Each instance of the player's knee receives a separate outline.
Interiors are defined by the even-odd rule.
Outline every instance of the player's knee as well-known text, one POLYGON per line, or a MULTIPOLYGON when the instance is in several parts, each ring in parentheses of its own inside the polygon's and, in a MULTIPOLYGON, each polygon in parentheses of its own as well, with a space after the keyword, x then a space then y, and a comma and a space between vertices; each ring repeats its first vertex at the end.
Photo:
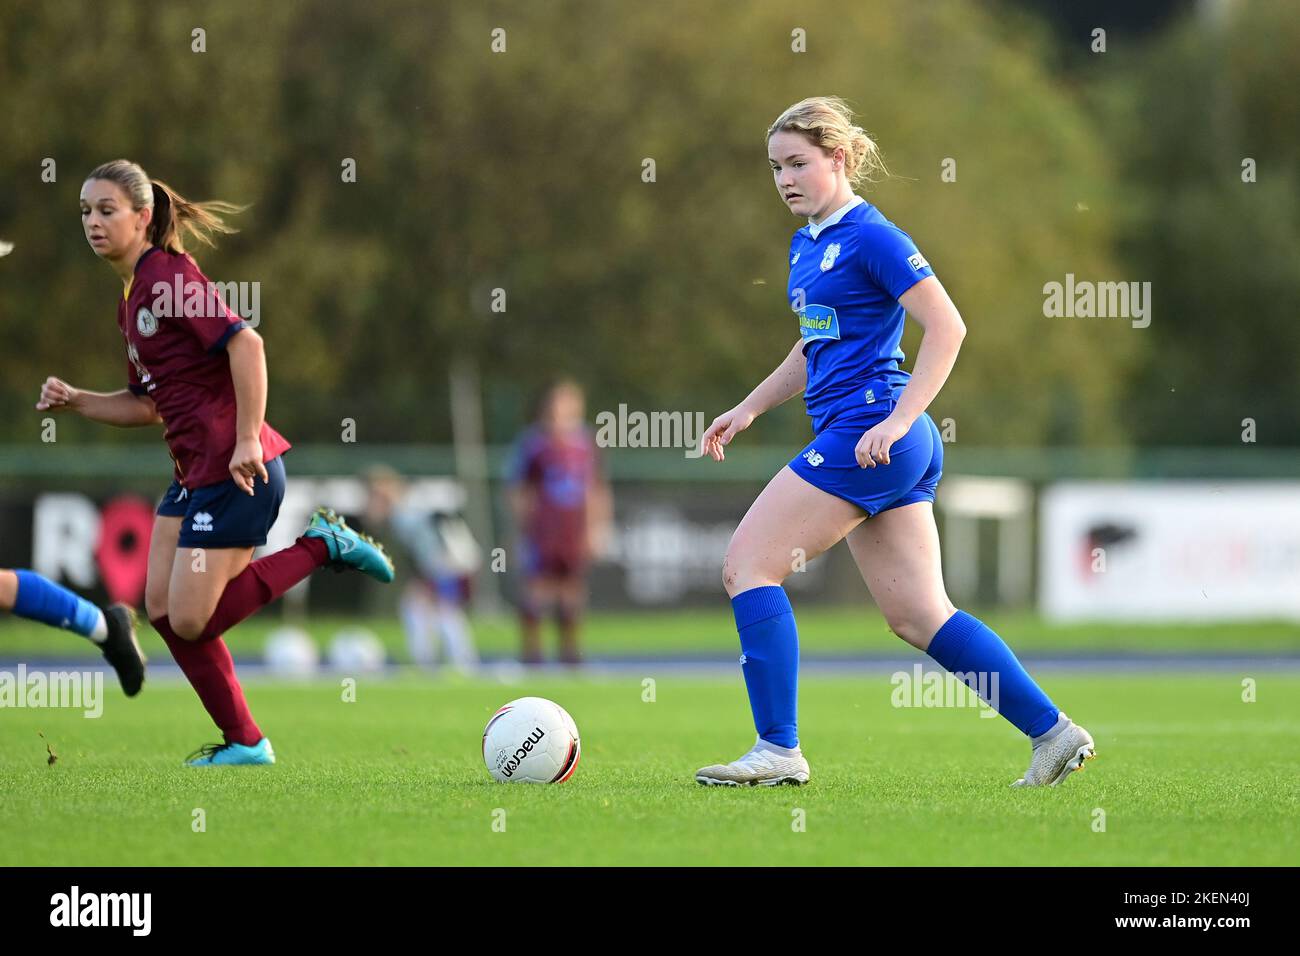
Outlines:
POLYGON ((930 607, 905 608, 888 611, 885 616, 888 626, 897 636, 909 644, 922 650, 926 649, 937 631, 954 611, 950 603, 945 601, 930 607))
POLYGON ((172 631, 179 637, 187 641, 196 641, 202 634, 207 622, 192 614, 184 612, 174 612, 169 615, 172 631))
POLYGON ((554 615, 556 623, 561 627, 568 627, 575 626, 580 621, 582 609, 581 605, 576 602, 559 601, 554 608, 554 615))
POLYGON ((725 590, 730 594, 736 579, 736 572, 731 562, 729 553, 724 559, 722 565, 722 580, 725 590))
POLYGON ((167 616, 169 612, 167 594, 164 589, 160 593, 146 588, 145 601, 145 607, 147 615, 150 620, 155 620, 161 617, 167 616))
POLYGON ((926 626, 921 615, 901 610, 897 610, 886 614, 886 621, 891 631, 902 640, 915 647, 922 649, 927 646, 934 632, 926 632, 926 626))
POLYGON ((746 571, 741 556, 730 548, 723 559, 722 570, 722 576, 724 588, 729 596, 733 596, 740 591, 745 589, 744 582, 746 571))
POLYGON ((780 585, 791 569, 764 565, 753 560, 729 548, 723 563, 723 584, 729 596, 734 597, 738 594, 756 587, 776 585, 780 585))

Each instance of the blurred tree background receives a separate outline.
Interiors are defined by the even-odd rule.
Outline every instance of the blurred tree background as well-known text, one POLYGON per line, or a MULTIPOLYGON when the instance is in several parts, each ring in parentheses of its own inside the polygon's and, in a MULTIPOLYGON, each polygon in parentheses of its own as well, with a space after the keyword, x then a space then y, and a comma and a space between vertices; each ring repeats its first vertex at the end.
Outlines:
MULTIPOLYGON (((1300 14, 1290 0, 1162 5, 1152 22, 1106 21, 1108 52, 1091 54, 1089 33, 1054 19, 1050 4, 1021 2, 735 4, 550 2, 458 4, 409 0, 122 4, 11 0, 0 7, 0 235, 16 247, 0 264, 0 392, 6 407, 0 442, 40 442, 35 397, 46 374, 102 391, 125 385, 125 354, 114 319, 120 284, 84 243, 76 209, 83 174, 98 163, 124 155, 189 196, 252 204, 217 250, 193 250, 215 281, 258 281, 271 373, 269 418, 295 442, 338 441, 341 419, 353 418, 363 442, 448 442, 448 367, 460 355, 480 366, 489 441, 507 441, 522 422, 532 391, 555 373, 571 373, 589 388, 589 412, 618 408, 719 412, 744 396, 784 355, 798 334, 784 297, 792 220, 773 190, 762 133, 784 107, 809 94, 841 94, 853 104, 897 175, 864 193, 916 240, 961 309, 971 334, 932 415, 956 419, 962 444, 1013 447, 1239 443, 1241 417, 1258 420, 1260 444, 1296 445, 1300 415, 1292 384, 1300 359, 1300 205, 1297 201, 1300 14), (1152 282, 1152 323, 1140 330, 1124 319, 1045 318, 1043 286, 1070 273, 1082 280, 1152 282), (1257 163, 1258 182, 1242 182, 1244 157, 1257 163), (506 290, 506 311, 490 309, 495 288, 506 290), (205 30, 206 53, 191 50, 194 29, 205 30), (794 30, 805 31, 807 53, 792 50, 794 30), (356 183, 341 179, 347 158, 356 160, 356 183), (55 160, 57 181, 41 181, 45 160, 55 160), (955 162, 956 181, 941 180, 945 159, 955 162), (495 28, 504 30, 505 52, 492 51, 495 28)), ((755 427, 763 441, 803 442, 808 424, 795 400, 755 427)), ((156 442, 158 438, 69 419, 60 438, 156 442)), ((911 363, 920 334, 913 326, 904 342, 911 363)))

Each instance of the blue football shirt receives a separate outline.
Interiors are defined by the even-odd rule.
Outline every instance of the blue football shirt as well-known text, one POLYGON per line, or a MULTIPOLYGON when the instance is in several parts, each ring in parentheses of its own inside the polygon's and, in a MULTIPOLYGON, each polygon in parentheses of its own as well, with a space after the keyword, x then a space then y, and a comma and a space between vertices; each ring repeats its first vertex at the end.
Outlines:
POLYGON ((905 357, 900 347, 905 313, 897 299, 920 280, 935 274, 908 235, 858 196, 817 226, 804 226, 791 240, 788 294, 799 323, 807 369, 804 400, 816 434, 836 419, 870 409, 875 403, 892 397, 910 378, 898 365, 905 357))

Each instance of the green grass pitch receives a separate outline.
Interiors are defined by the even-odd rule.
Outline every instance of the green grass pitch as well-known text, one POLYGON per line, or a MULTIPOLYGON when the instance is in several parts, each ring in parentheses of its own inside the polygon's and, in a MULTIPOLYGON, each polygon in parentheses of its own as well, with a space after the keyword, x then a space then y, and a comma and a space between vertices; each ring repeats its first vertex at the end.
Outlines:
POLYGON ((753 739, 742 681, 658 674, 648 665, 644 675, 602 679, 545 675, 512 684, 414 676, 359 679, 355 702, 344 702, 339 681, 249 682, 249 698, 280 759, 275 767, 192 770, 178 766, 187 751, 216 736, 189 687, 157 680, 133 701, 113 689, 98 720, 70 710, 0 710, 0 841, 6 863, 17 865, 565 865, 569 864, 904 865, 1293 865, 1300 861, 1296 819, 1300 773, 1300 676, 1257 673, 1256 702, 1242 701, 1242 674, 1083 675, 1058 671, 1039 675, 1050 695, 1095 736, 1099 757, 1057 789, 1009 789, 1028 763, 1028 745, 1002 718, 983 718, 974 708, 894 708, 888 674, 805 678, 801 691, 801 733, 813 774, 809 786, 766 789, 702 788, 692 781, 697 766, 740 755, 753 739), (570 782, 553 787, 493 783, 480 761, 480 737, 489 714, 508 699, 533 694, 554 698, 572 712, 584 737, 582 761, 570 782), (653 702, 644 701, 644 678, 655 678, 653 702), (195 832, 196 810, 202 810, 206 829, 195 832), (46 741, 59 759, 48 764, 46 741))

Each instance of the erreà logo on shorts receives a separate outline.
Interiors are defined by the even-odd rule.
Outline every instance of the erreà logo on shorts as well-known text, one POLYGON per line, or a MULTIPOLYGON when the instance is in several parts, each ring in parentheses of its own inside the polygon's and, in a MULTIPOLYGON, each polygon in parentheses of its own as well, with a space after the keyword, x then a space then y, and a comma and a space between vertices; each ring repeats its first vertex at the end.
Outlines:
POLYGON ((199 512, 194 515, 192 525, 192 530, 198 532, 207 532, 213 530, 213 519, 211 514, 206 512, 199 512))
POLYGON ((147 892, 139 893, 81 893, 78 886, 72 885, 70 893, 56 893, 51 898, 50 925, 54 927, 131 927, 134 936, 148 936, 151 930, 151 894, 147 892))

